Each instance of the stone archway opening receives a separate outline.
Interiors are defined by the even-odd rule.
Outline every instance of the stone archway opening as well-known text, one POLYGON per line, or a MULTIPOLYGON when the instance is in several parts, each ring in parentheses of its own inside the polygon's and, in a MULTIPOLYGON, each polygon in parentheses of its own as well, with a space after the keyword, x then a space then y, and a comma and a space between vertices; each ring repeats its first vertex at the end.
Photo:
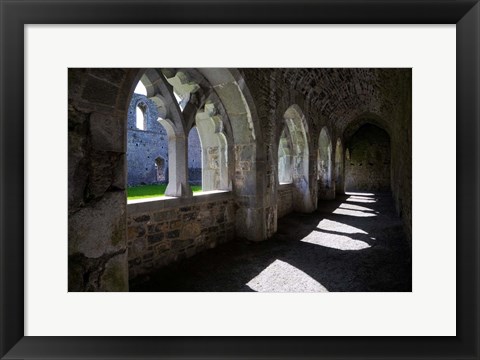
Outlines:
POLYGON ((136 193, 135 187, 143 186, 162 185, 156 190, 152 188, 148 190, 150 196, 158 196, 162 195, 168 182, 168 176, 167 172, 168 168, 169 145, 168 134, 165 128, 158 120, 160 116, 157 105, 153 99, 147 96, 147 90, 141 78, 138 82, 130 102, 127 120, 127 182, 130 193, 136 193))
POLYGON ((285 129, 285 137, 290 140, 291 153, 290 157, 285 157, 285 161, 289 160, 286 166, 291 167, 291 182, 293 186, 292 203, 294 211, 303 212, 311 212, 314 208, 311 197, 310 181, 309 174, 309 144, 307 136, 307 128, 304 116, 300 109, 296 105, 292 105, 286 111, 284 115, 285 129))
POLYGON ((332 183, 332 143, 326 127, 323 127, 319 135, 317 160, 318 176, 317 174, 318 185, 318 189, 319 199, 333 199, 335 195, 334 187, 332 183))
POLYGON ((157 172, 157 182, 160 183, 166 183, 167 181, 167 175, 168 173, 166 167, 166 162, 164 158, 160 156, 155 159, 155 164, 157 172))
POLYGON ((282 132, 279 143, 278 148, 278 180, 280 185, 291 184, 293 180, 293 148, 292 141, 287 126, 282 132))
POLYGON ((358 128, 348 141, 348 155, 345 168, 345 191, 387 192, 391 190, 390 183, 390 173, 391 157, 390 136, 385 130, 373 124, 367 123, 358 128))
POLYGON ((202 160, 202 149, 201 140, 197 131, 197 127, 192 127, 189 133, 188 138, 188 181, 190 186, 198 186, 202 187, 202 173, 203 169, 202 160))

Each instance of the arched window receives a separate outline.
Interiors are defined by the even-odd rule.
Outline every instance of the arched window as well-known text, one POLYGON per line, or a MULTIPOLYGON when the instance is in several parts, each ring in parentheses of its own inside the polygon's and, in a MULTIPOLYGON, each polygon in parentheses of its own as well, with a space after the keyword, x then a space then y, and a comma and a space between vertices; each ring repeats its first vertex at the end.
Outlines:
POLYGON ((348 139, 349 161, 346 162, 345 173, 345 191, 356 191, 379 192, 390 191, 390 175, 391 157, 390 136, 385 130, 371 123, 365 123, 358 128, 348 139))
POLYGON ((292 154, 293 152, 291 140, 289 136, 287 136, 288 130, 286 127, 282 132, 279 143, 278 150, 278 179, 280 184, 292 183, 293 179, 292 165, 293 159, 292 154))
POLYGON ((221 190, 230 190, 230 185, 228 178, 228 149, 227 138, 224 129, 223 117, 214 102, 208 100, 202 109, 197 112, 196 117, 196 126, 200 140, 202 164, 201 169, 201 179, 202 191, 221 190))
POLYGON ((156 179, 158 183, 166 183, 167 181, 167 177, 168 173, 165 159, 161 156, 160 156, 155 159, 155 164, 157 176, 157 179, 156 179))
POLYGON ((157 105, 153 99, 146 97, 147 91, 145 86, 142 81, 139 81, 131 100, 128 115, 127 148, 127 167, 128 199, 135 199, 140 197, 153 197, 163 195, 169 179, 168 172, 169 168, 168 163, 169 141, 169 137, 166 130, 159 121, 160 119, 157 105))
POLYGON ((136 86, 135 90, 134 91, 135 94, 144 95, 142 96, 147 96, 147 90, 145 86, 142 81, 139 81, 136 86))
POLYGON ((318 173, 317 178, 319 181, 320 188, 330 189, 331 185, 331 178, 332 180, 331 171, 331 167, 332 163, 331 158, 332 147, 330 139, 325 126, 321 131, 319 139, 318 157, 318 161, 317 165, 318 169, 318 173))
POLYGON ((198 132, 196 127, 192 127, 189 133, 188 138, 188 179, 190 186, 202 186, 202 149, 201 142, 199 137, 198 132))
MULTIPOLYGON (((285 124, 285 136, 281 137, 280 143, 285 142, 285 137, 290 141, 291 154, 290 158, 287 153, 285 157, 286 174, 293 185, 292 192, 292 203, 294 211, 305 212, 313 211, 315 206, 312 200, 309 175, 309 160, 308 129, 306 120, 301 109, 296 105, 291 105, 285 112, 283 116, 285 124)), ((283 148, 286 153, 288 148, 282 145, 278 149, 283 148)))
POLYGON ((136 128, 139 130, 146 130, 146 121, 145 112, 144 112, 146 107, 145 104, 139 103, 136 107, 136 128))
POLYGON ((197 187, 193 191, 232 190, 232 181, 233 165, 229 168, 228 157, 233 148, 229 148, 228 142, 232 140, 233 130, 227 116, 227 110, 216 92, 204 92, 209 83, 195 70, 159 69, 148 69, 138 84, 133 95, 129 111, 128 134, 128 186, 133 186, 163 182, 169 182, 164 194, 174 197, 191 197, 191 189, 188 185, 197 187), (150 151, 145 157, 145 151, 153 148, 160 151, 150 151), (169 158, 174 162, 175 166, 169 166, 169 158), (164 141, 161 146, 160 140, 164 141))

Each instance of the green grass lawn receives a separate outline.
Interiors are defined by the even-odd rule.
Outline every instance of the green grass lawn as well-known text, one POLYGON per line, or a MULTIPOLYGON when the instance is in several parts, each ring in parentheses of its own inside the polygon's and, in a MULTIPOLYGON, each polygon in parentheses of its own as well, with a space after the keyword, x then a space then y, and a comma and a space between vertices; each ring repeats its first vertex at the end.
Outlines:
MULTIPOLYGON (((161 184, 159 185, 146 185, 130 187, 127 188, 127 200, 133 200, 142 199, 155 197, 164 196, 165 191, 167 185, 161 184)), ((202 191, 201 186, 191 186, 193 192, 198 192, 202 191)))

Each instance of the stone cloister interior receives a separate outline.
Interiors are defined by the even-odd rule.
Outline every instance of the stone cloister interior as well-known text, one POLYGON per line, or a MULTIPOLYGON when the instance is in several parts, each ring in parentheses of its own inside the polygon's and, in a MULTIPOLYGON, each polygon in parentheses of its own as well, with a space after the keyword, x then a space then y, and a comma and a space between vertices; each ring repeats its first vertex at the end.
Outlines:
POLYGON ((255 291, 278 292, 387 291, 411 291, 412 204, 412 76, 411 69, 387 68, 250 68, 244 69, 210 68, 153 69, 71 68, 68 73, 68 216, 68 291, 255 291), (128 185, 166 184, 165 197, 127 201, 128 185), (191 185, 201 186, 201 191, 193 193, 191 185))

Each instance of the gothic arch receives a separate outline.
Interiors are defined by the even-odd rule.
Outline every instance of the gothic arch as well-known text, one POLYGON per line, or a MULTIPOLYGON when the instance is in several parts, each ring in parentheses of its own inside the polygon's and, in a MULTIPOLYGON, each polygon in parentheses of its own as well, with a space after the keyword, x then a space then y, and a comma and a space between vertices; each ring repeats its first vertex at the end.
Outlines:
MULTIPOLYGON (((302 111, 298 105, 294 104, 286 109, 283 115, 283 120, 285 128, 288 132, 292 146, 292 172, 293 194, 293 210, 301 212, 310 212, 314 210, 314 206, 311 195, 310 170, 310 150, 309 146, 308 125, 305 117, 302 111)), ((280 139, 278 139, 277 144, 279 143, 280 139)))
POLYGON ((334 197, 332 181, 332 142, 328 130, 326 126, 324 126, 321 131, 319 137, 318 143, 317 158, 317 176, 319 191, 319 197, 323 199, 328 199, 334 197))

